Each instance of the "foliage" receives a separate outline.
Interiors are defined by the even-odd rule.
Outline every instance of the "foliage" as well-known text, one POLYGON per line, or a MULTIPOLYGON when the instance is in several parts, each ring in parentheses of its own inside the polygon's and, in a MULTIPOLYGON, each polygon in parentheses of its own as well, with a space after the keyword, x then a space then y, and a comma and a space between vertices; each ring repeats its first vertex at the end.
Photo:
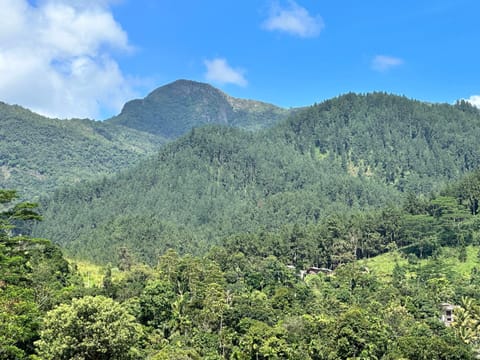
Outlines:
POLYGON ((0 190, 0 205, 2 209, 0 213, 0 359, 22 359, 29 353, 33 352, 33 341, 37 338, 42 312, 49 309, 69 297, 65 291, 72 281, 73 277, 66 262, 63 258, 58 248, 46 240, 33 238, 27 235, 18 235, 18 228, 25 222, 39 220, 40 216, 35 212, 36 204, 27 202, 16 202, 16 192, 9 190, 0 190))
POLYGON ((130 359, 137 358, 138 353, 135 347, 141 337, 141 328, 137 325, 133 316, 129 314, 121 305, 108 298, 100 296, 95 297, 87 296, 80 299, 74 299, 70 305, 63 304, 48 312, 44 318, 39 340, 36 344, 38 349, 38 353, 42 359, 93 359, 130 359))
POLYGON ((156 151, 164 142, 163 138, 124 127, 90 120, 60 120, 43 117, 20 107, 0 103, 0 187, 4 189, 13 188, 17 189, 22 197, 29 198, 51 192, 55 187, 70 185, 84 180, 107 175, 134 164, 141 158, 156 151))
POLYGON ((37 336, 41 315, 38 305, 35 303, 33 291, 19 286, 12 285, 4 286, 0 290, 0 359, 23 359, 27 353, 33 351, 33 342, 37 336))
MULTIPOLYGON (((370 213, 330 217, 324 224, 285 227, 278 232, 259 232, 255 234, 238 234, 227 239, 204 256, 181 255, 170 249, 158 258, 154 269, 135 260, 114 277, 108 266, 100 288, 83 289, 81 282, 71 283, 68 267, 60 271, 66 262, 56 248, 30 248, 28 253, 3 252, 2 266, 18 256, 29 257, 27 267, 16 268, 23 276, 0 289, 2 359, 35 357, 34 352, 42 359, 124 359, 141 358, 164 359, 325 359, 374 358, 473 359, 478 345, 480 277, 476 269, 478 248, 468 243, 477 237, 476 216, 468 212, 461 220, 452 214, 462 213, 447 190, 443 195, 424 201, 424 209, 430 215, 408 213, 412 207, 387 208, 370 213), (420 219, 434 218, 416 232, 418 238, 440 236, 449 225, 459 234, 473 232, 472 236, 463 236, 463 242, 441 243, 439 252, 410 263, 405 258, 415 242, 402 229, 404 219, 413 217, 420 219), (382 255, 396 264, 389 269, 381 268, 387 262, 376 259, 361 263, 343 255, 344 262, 333 261, 330 252, 345 249, 350 255, 372 253, 378 244, 391 242, 406 243, 413 242, 403 247, 385 247, 393 253, 382 255), (456 304, 454 326, 446 327, 440 322, 440 304, 444 302, 456 304), (308 269, 314 260, 328 265, 335 269, 329 272, 302 276, 301 270, 308 269), (34 289, 50 289, 52 301, 45 303, 34 289), (467 254, 461 270, 456 268, 462 247, 467 254), (346 241, 345 246, 338 247, 335 243, 346 241), (364 239, 376 239, 372 244, 364 239)), ((15 209, 33 208, 18 204, 8 206, 4 214, 20 214, 15 209)), ((14 192, 2 192, 5 203, 13 198, 14 192)), ((4 215, 4 229, 15 230, 4 215)), ((2 239, 13 239, 5 231, 2 239)), ((23 216, 37 217, 34 212, 23 216)))

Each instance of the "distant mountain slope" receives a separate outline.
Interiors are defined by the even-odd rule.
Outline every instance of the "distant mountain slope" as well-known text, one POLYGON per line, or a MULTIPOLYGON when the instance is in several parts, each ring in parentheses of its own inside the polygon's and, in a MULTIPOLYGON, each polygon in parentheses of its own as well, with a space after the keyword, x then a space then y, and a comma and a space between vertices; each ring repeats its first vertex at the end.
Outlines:
POLYGON ((148 153, 152 153, 165 142, 161 137, 120 126, 88 120, 57 120, 43 117, 21 107, 0 103, 0 187, 19 190, 20 196, 31 198, 51 190, 60 185, 67 185, 102 174, 112 173, 133 164, 148 153))
POLYGON ((115 249, 126 246, 140 258, 154 263, 156 255, 171 247, 183 252, 198 253, 204 251, 224 237, 242 232, 265 230, 276 231, 284 225, 314 223, 334 213, 342 214, 354 210, 364 210, 397 203, 405 190, 428 194, 441 186, 444 182, 480 165, 480 112, 469 106, 432 105, 380 93, 365 95, 348 94, 301 111, 274 127, 253 133, 227 127, 213 126, 193 130, 187 135, 169 144, 154 157, 112 178, 57 192, 54 198, 45 203, 45 221, 37 227, 37 235, 53 239, 69 249, 72 254, 102 262, 114 261, 115 249))
POLYGON ((119 115, 108 120, 107 122, 121 125, 170 138, 175 138, 186 133, 192 128, 207 124, 223 124, 248 129, 260 129, 275 123, 286 117, 289 111, 264 102, 234 98, 207 84, 185 80, 179 80, 154 90, 144 99, 132 100, 126 104, 119 115))

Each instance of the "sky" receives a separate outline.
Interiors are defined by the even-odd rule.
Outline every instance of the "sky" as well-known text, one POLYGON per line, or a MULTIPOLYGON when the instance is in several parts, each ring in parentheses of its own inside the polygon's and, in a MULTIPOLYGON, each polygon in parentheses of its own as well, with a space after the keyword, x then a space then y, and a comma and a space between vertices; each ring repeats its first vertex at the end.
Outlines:
POLYGON ((126 101, 144 97, 156 88, 179 79, 189 79, 208 83, 233 96, 269 102, 286 108, 310 105, 349 92, 362 93, 380 91, 397 94, 424 101, 453 103, 459 99, 465 99, 480 107, 480 1, 473 0, 240 0, 0 0, 0 101, 20 105, 49 117, 105 119, 118 114, 126 101))

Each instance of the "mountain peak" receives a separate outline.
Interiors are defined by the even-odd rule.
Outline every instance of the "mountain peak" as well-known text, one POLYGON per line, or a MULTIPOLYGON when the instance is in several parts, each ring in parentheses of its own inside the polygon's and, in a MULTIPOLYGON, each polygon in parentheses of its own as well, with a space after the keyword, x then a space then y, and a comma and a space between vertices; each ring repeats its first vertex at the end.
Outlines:
POLYGON ((215 92, 219 94, 223 94, 224 93, 220 90, 207 83, 199 82, 191 80, 185 79, 179 79, 177 80, 157 88, 150 93, 147 97, 151 96, 159 92, 171 91, 179 93, 188 94, 193 92, 210 91, 215 92))
POLYGON ((208 84, 185 79, 181 79, 155 89, 143 99, 138 99, 127 102, 119 115, 108 121, 136 129, 164 136, 168 138, 174 138, 188 132, 191 128, 208 124, 221 124, 250 129, 262 128, 268 126, 285 117, 288 111, 270 104, 251 100, 237 99, 208 84))

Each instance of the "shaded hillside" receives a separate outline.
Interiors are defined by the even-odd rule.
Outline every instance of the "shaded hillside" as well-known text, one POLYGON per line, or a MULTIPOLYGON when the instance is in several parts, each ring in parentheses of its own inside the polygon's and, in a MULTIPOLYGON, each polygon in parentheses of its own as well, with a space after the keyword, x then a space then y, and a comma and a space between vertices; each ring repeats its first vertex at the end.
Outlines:
POLYGON ((22 197, 30 197, 50 191, 60 185, 69 185, 102 174, 112 173, 133 164, 146 154, 152 153, 165 142, 161 137, 120 126, 87 120, 57 120, 44 117, 20 107, 0 103, 0 187, 17 189, 22 197))
POLYGON ((182 252, 201 253, 224 237, 242 232, 275 231, 287 224, 302 224, 317 223, 331 214, 378 208, 398 201, 404 191, 428 194, 449 179, 477 166, 480 158, 480 152, 475 140, 480 134, 480 117, 477 111, 468 107, 425 104, 395 96, 376 94, 363 96, 350 94, 303 110, 275 128, 255 133, 225 127, 213 126, 195 130, 164 148, 158 155, 115 177, 59 191, 45 205, 45 222, 37 228, 37 235, 50 238, 66 247, 72 254, 104 262, 114 260, 116 248, 127 247, 140 258, 153 262, 157 254, 172 246, 182 252))
POLYGON ((194 127, 198 127, 207 124, 223 124, 248 129, 259 129, 273 124, 286 117, 289 111, 270 104, 257 101, 234 98, 207 84, 185 80, 179 80, 154 90, 144 99, 132 100, 126 104, 119 115, 106 122, 123 125, 135 129, 160 135, 169 138, 175 138, 186 133, 194 127))

